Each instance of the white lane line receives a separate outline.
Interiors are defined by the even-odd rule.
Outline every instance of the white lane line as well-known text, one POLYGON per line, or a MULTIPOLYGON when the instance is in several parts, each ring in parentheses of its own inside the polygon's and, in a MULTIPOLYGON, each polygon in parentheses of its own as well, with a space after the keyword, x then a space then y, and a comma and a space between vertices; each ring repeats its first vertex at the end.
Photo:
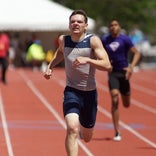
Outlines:
POLYGON ((155 96, 156 98, 156 91, 149 89, 145 87, 139 85, 135 83, 133 83, 132 86, 134 89, 147 94, 150 95, 155 96))
MULTIPOLYGON (((130 132, 137 137, 146 143, 150 145, 155 148, 156 148, 156 143, 155 143, 151 141, 145 137, 143 136, 139 133, 126 124, 120 120, 119 124, 130 132)), ((103 114, 109 118, 111 119, 112 118, 110 113, 106 110, 100 106, 98 106, 98 110, 103 114)))
MULTIPOLYGON (((119 124, 133 134, 140 139, 146 143, 147 143, 153 147, 156 148, 156 143, 155 143, 151 141, 145 137, 141 135, 141 134, 136 131, 120 120, 119 124)), ((134 102, 134 100, 132 101, 136 104, 135 105, 148 111, 156 113, 155 112, 151 107, 149 108, 144 105, 140 103, 135 100, 134 102)), ((111 114, 106 110, 100 106, 98 106, 98 110, 106 116, 110 118, 111 118, 111 114)), ((104 86, 104 85, 97 82, 97 84, 98 88, 99 88, 105 91, 106 92, 108 92, 108 88, 104 86)), ((62 80, 55 78, 54 80, 57 82, 58 82, 58 79, 60 83, 58 84, 63 85, 65 84, 62 82, 62 80)))
MULTIPOLYGON (((154 114, 156 114, 156 109, 149 106, 147 105, 149 104, 144 104, 138 101, 133 98, 131 98, 132 104, 142 109, 144 109, 144 110, 154 114)), ((98 88, 106 92, 109 92, 108 88, 105 86, 104 85, 104 84, 97 82, 97 84, 98 88)))
POLYGON ((4 110, 2 97, 1 90, 0 91, 0 111, 2 122, 3 129, 6 142, 8 154, 10 156, 14 156, 11 142, 10 137, 8 130, 7 119, 6 121, 5 111, 4 110))
MULTIPOLYGON (((62 126, 65 130, 66 128, 66 126, 64 121, 57 112, 52 106, 46 99, 39 91, 34 85, 31 80, 29 80, 25 74, 23 73, 25 72, 20 71, 19 73, 24 80, 28 86, 32 91, 40 100, 44 105, 54 116, 62 126)), ((94 156, 88 148, 79 140, 78 143, 79 145, 88 156, 94 156)))
MULTIPOLYGON (((150 112, 154 114, 156 114, 156 109, 149 106, 147 105, 149 104, 144 104, 134 99, 130 100, 132 101, 132 104, 138 107, 140 107, 140 108, 150 112)), ((150 101, 149 100, 149 102, 150 102, 150 101)))

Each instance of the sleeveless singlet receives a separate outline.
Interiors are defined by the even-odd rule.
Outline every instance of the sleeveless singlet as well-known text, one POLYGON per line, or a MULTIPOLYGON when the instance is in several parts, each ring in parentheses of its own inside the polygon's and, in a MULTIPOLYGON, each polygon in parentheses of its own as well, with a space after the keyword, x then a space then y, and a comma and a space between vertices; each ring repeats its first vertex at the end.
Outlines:
POLYGON ((71 38, 71 36, 65 36, 64 41, 65 41, 64 54, 65 63, 66 75, 66 84, 67 86, 75 88, 79 90, 88 91, 93 90, 96 88, 95 79, 95 68, 89 64, 81 65, 76 68, 73 67, 73 62, 77 57, 81 56, 85 57, 89 57, 93 59, 97 59, 96 58, 93 51, 92 50, 90 44, 90 36, 91 38, 92 34, 86 34, 85 38, 82 41, 78 42, 73 42, 71 38))

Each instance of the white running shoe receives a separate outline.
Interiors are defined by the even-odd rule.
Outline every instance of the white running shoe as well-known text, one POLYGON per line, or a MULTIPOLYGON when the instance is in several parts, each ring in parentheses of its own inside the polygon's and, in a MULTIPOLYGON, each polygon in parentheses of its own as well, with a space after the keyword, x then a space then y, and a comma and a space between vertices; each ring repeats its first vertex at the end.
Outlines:
POLYGON ((121 141, 122 138, 120 134, 118 132, 113 139, 115 141, 121 141))

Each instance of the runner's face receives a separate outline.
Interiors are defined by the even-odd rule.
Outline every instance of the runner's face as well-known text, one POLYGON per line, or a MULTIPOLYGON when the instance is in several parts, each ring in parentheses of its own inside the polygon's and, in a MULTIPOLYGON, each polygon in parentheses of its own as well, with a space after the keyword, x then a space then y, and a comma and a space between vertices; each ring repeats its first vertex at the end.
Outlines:
POLYGON ((120 27, 119 23, 115 20, 111 22, 109 28, 110 32, 113 36, 117 36, 118 35, 120 31, 120 27))
POLYGON ((72 16, 71 17, 69 24, 69 28, 71 32, 71 33, 76 34, 81 34, 85 32, 87 28, 87 25, 89 24, 85 23, 85 19, 83 15, 77 14, 72 16))

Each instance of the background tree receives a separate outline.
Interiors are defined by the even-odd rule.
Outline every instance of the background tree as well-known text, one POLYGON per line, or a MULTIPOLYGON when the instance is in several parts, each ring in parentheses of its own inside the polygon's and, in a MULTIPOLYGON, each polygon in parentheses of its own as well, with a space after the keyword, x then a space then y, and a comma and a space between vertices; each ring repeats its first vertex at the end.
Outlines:
POLYGON ((156 23, 156 1, 154 0, 101 0, 80 0, 76 1, 72 0, 53 0, 71 9, 84 9, 87 13, 89 17, 93 18, 96 22, 96 30, 94 31, 98 32, 99 27, 103 26, 107 26, 109 22, 112 18, 115 18, 119 20, 122 26, 126 31, 130 31, 131 28, 135 25, 137 25, 146 35, 149 39, 151 43, 156 43, 156 33, 155 29, 156 23))

